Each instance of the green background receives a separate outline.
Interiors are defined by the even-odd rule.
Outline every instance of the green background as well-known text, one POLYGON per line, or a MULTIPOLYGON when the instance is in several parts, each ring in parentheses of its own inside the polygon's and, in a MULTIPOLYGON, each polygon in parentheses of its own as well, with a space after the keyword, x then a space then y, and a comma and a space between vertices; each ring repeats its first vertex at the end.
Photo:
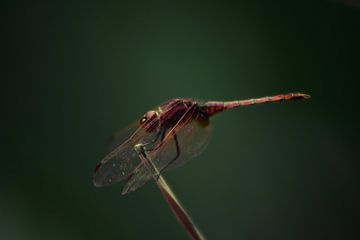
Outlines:
POLYGON ((187 235, 177 223, 153 182, 133 193, 121 196, 121 183, 108 188, 94 188, 91 179, 93 169, 105 154, 107 138, 115 131, 138 119, 144 112, 164 101, 178 97, 191 97, 207 100, 226 100, 243 99, 297 91, 312 94, 310 101, 262 105, 226 112, 212 119, 214 130, 209 146, 201 155, 184 166, 165 175, 194 219, 209 239, 358 239, 359 197, 359 113, 358 92, 359 88, 360 10, 353 1, 273 1, 248 1, 218 2, 169 1, 141 3, 137 1, 91 1, 80 3, 20 2, 2 3, 1 11, 2 33, 2 83, 0 207, 0 239, 108 239, 187 239, 187 235))

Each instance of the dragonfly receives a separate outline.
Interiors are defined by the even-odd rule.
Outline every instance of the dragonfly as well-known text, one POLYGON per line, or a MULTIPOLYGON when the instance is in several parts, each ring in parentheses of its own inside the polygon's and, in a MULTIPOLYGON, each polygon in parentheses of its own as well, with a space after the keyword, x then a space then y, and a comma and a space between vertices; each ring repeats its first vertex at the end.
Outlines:
POLYGON ((174 169, 182 165, 202 152, 207 146, 211 130, 210 118, 215 115, 221 112, 240 107, 275 102, 295 100, 302 100, 310 98, 310 95, 302 93, 286 93, 272 96, 242 100, 230 101, 199 101, 191 99, 173 99, 162 104, 147 112, 137 121, 126 128, 113 135, 107 155, 101 161, 96 167, 93 176, 93 184, 97 187, 102 187, 111 185, 120 182, 125 182, 122 192, 123 195, 134 191, 141 187, 148 181, 153 178, 153 174, 142 160, 140 154, 149 159, 160 174, 167 171, 174 169), (141 146, 141 151, 139 154, 139 146, 141 146))

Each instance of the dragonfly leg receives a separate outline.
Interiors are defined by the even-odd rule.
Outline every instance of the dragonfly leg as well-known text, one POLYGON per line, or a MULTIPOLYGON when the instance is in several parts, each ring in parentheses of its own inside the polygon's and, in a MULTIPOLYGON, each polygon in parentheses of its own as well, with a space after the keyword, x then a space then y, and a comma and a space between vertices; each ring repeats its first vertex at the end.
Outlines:
POLYGON ((165 170, 166 170, 166 168, 170 166, 180 155, 180 149, 179 144, 176 133, 173 130, 173 137, 175 142, 176 148, 176 155, 166 166, 161 169, 161 172, 165 170))
MULTIPOLYGON (((134 148, 137 154, 148 161, 148 159, 146 153, 147 151, 151 151, 153 149, 146 149, 145 146, 153 143, 156 142, 161 134, 160 134, 161 132, 159 131, 153 140, 150 141, 146 143, 141 144, 137 144, 134 148)), ((131 179, 140 165, 133 171, 133 172, 129 174, 129 175, 126 179, 126 181, 130 181, 128 180, 131 179)))
MULTIPOLYGON (((143 147, 144 145, 144 147, 151 144, 155 143, 159 138, 160 136, 160 143, 165 137, 166 130, 163 129, 159 131, 154 139, 146 143, 142 144, 143 147)), ((145 151, 151 151, 155 149, 156 148, 148 148, 150 149, 144 148, 145 151)))
MULTIPOLYGON (((164 137, 165 132, 162 128, 156 135, 154 139, 153 139, 148 142, 140 144, 144 147, 151 144, 155 143, 159 138, 161 135, 161 139, 160 140, 161 142, 164 137)), ((153 150, 151 149, 146 149, 146 151, 153 150)))
POLYGON ((135 147, 135 151, 139 154, 140 158, 146 161, 145 164, 147 164, 151 171, 156 182, 160 178, 160 174, 153 162, 147 157, 146 151, 148 151, 144 148, 144 144, 137 144, 135 147))

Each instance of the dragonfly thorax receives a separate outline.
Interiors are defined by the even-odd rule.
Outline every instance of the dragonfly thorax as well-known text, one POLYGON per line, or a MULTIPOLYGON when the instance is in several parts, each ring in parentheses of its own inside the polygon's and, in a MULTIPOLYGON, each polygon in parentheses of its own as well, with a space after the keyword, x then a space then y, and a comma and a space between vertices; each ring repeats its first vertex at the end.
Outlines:
POLYGON ((174 127, 177 123, 181 122, 183 123, 189 120, 195 116, 194 111, 195 113, 197 103, 186 99, 174 99, 162 108, 162 111, 160 117, 161 126, 165 127, 166 128, 170 128, 174 127))

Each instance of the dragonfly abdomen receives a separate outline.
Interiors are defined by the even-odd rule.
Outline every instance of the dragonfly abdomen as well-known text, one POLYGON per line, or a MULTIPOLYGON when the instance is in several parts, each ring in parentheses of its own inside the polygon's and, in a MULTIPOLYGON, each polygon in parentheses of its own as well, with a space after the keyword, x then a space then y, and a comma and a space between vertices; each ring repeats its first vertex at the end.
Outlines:
POLYGON ((226 101, 228 102, 212 101, 206 102, 203 107, 205 109, 203 110, 209 117, 217 113, 227 110, 239 107, 266 103, 271 102, 287 101, 292 100, 301 100, 310 98, 310 95, 305 94, 301 93, 289 93, 287 94, 282 94, 266 97, 256 98, 237 101, 226 101))
POLYGON ((216 101, 208 101, 210 102, 206 102, 201 108, 201 112, 207 117, 209 117, 217 113, 224 111, 226 109, 225 106, 224 102, 216 101))

